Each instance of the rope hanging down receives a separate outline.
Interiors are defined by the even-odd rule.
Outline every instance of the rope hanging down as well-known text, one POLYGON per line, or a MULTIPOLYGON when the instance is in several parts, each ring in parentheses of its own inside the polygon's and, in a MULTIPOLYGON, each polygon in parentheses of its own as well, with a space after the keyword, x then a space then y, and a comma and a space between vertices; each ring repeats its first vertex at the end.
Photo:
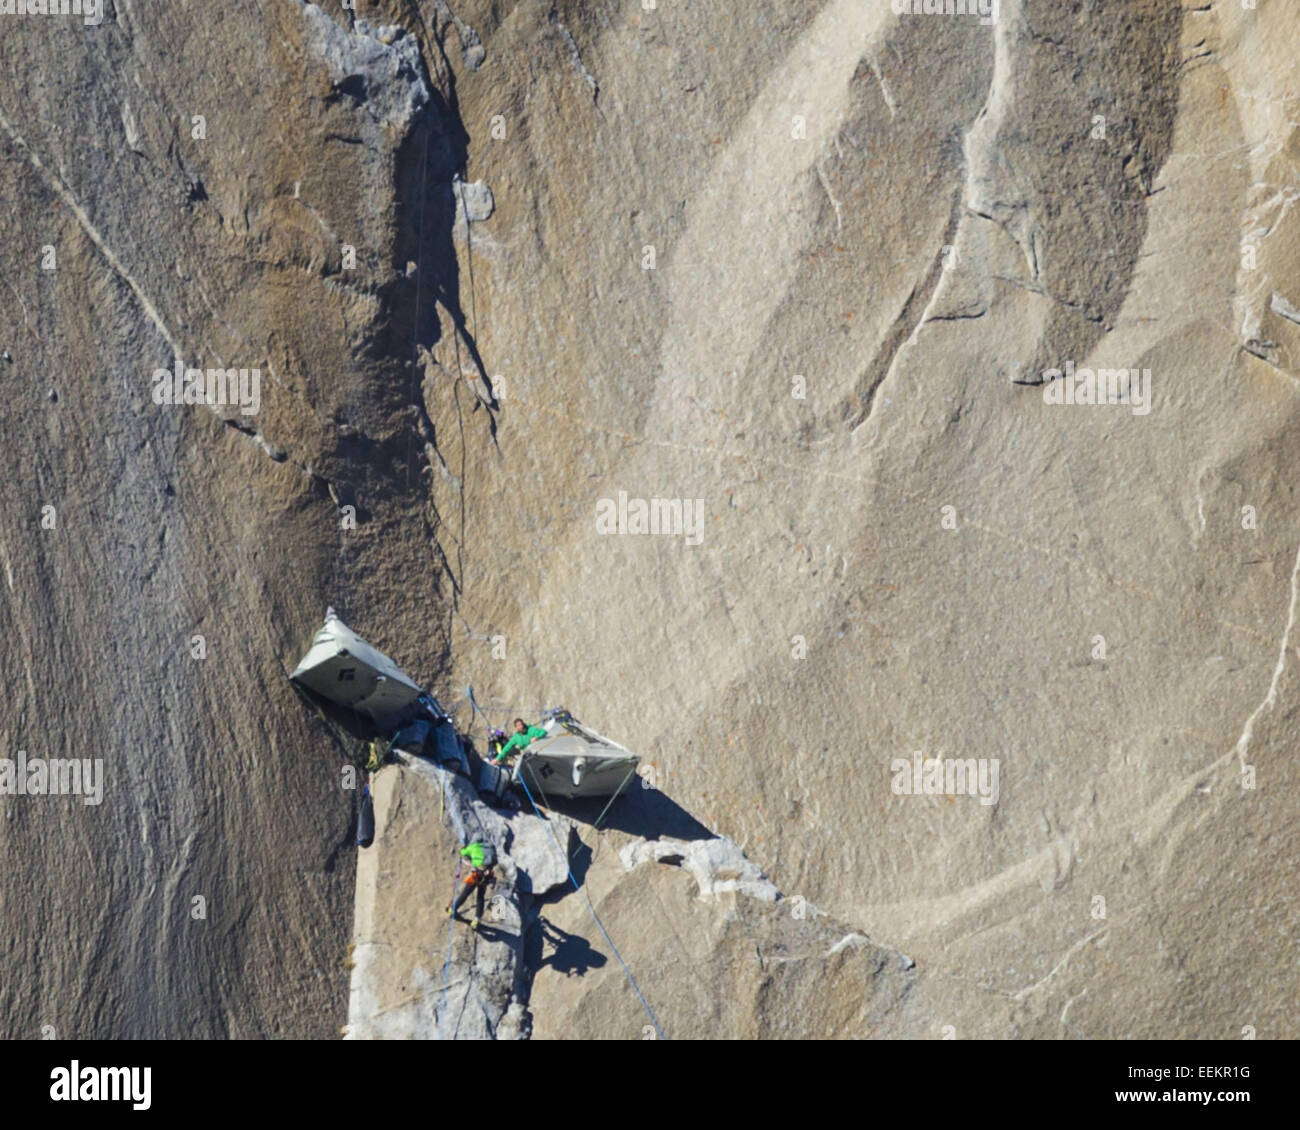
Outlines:
MULTIPOLYGON (((443 983, 442 1000, 438 1018, 438 1029, 439 1039, 442 1039, 443 1022, 445 1018, 454 938, 455 918, 449 913, 448 930, 448 944, 443 973, 443 983)), ((449 912, 458 892, 461 869, 461 860, 458 855, 456 873, 448 906, 449 912)), ((442 785, 445 800, 446 782, 444 778, 442 785)))
MULTIPOLYGON (((568 877, 573 887, 583 898, 594 922, 617 959, 654 1028, 660 1040, 667 1039, 653 1012, 636 982, 627 964, 598 917, 589 898, 577 881, 569 865, 570 860, 556 838, 550 822, 540 811, 522 772, 514 775, 522 785, 535 814, 544 823, 552 843, 558 855, 563 859, 568 877)), ((466 686, 467 697, 472 709, 479 714, 490 736, 491 731, 488 721, 475 699, 472 686, 466 686)), ((631 777, 630 773, 598 818, 597 825, 631 777)))
POLYGON ((522 774, 518 774, 518 778, 523 787, 537 817, 544 821, 552 842, 557 852, 564 861, 568 877, 575 890, 583 897, 592 918, 603 937, 618 960, 629 982, 656 1031, 659 1039, 667 1039, 653 1012, 636 982, 629 968, 596 913, 590 899, 577 881, 572 871, 566 854, 556 838, 550 821, 543 817, 522 774))

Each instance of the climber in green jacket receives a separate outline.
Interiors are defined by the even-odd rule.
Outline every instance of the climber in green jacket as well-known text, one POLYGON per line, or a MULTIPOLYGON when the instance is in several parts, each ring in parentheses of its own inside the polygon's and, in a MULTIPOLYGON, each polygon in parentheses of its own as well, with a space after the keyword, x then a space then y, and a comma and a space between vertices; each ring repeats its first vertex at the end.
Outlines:
POLYGON ((461 857, 468 860, 471 869, 453 903, 443 909, 449 917, 456 917, 462 904, 467 900, 471 892, 476 893, 476 913, 470 924, 471 929, 477 930, 483 916, 486 887, 495 882, 494 868, 497 862, 497 852, 495 846, 476 839, 458 849, 461 857))
POLYGON ((543 727, 535 725, 526 726, 522 718, 515 718, 514 723, 515 732, 500 749, 493 763, 498 765, 504 763, 510 754, 516 750, 522 751, 535 739, 547 736, 547 732, 543 727))

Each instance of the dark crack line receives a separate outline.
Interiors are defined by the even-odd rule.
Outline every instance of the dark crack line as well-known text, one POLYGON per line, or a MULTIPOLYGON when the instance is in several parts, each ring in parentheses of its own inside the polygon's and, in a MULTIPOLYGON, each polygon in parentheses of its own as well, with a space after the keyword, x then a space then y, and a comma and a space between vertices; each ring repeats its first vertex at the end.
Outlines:
POLYGON ((965 188, 964 182, 955 191, 952 209, 943 235, 940 249, 933 258, 925 275, 913 288, 891 328, 855 389, 854 396, 858 406, 849 423, 849 431, 856 431, 870 417, 878 389, 888 375, 901 348, 919 326, 925 311, 938 288, 944 272, 945 258, 942 249, 953 245, 963 210, 963 196, 965 188))

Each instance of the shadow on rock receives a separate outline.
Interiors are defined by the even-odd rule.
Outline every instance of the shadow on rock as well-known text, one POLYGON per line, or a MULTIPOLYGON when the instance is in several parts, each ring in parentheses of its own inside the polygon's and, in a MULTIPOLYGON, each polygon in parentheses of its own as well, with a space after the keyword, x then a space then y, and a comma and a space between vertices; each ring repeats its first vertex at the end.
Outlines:
POLYGON ((558 928, 544 917, 538 917, 536 928, 528 932, 525 949, 525 966, 534 973, 546 966, 565 976, 582 976, 590 969, 603 967, 607 962, 605 955, 594 949, 586 939, 558 928), (550 954, 543 956, 547 944, 552 948, 550 954))
MULTIPOLYGON (((612 828, 643 839, 669 838, 690 841, 709 839, 715 835, 661 790, 642 787, 638 779, 609 809, 601 823, 602 828, 612 828)), ((554 810, 587 824, 594 823, 607 803, 606 797, 551 801, 554 810)))

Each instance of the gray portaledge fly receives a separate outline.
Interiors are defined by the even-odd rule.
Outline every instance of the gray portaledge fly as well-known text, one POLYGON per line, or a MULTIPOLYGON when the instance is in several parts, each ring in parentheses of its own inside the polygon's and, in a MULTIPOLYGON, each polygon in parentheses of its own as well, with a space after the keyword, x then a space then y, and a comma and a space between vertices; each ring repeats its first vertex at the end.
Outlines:
POLYGON ((330 702, 370 718, 380 731, 388 730, 414 716, 424 691, 389 658, 371 646, 343 623, 331 608, 327 611, 324 626, 316 633, 310 649, 290 675, 292 680, 330 702))
POLYGON ((514 773, 521 776, 535 796, 570 798, 610 796, 626 787, 635 773, 639 758, 623 747, 602 736, 562 711, 542 722, 548 736, 534 739, 521 755, 514 773))

